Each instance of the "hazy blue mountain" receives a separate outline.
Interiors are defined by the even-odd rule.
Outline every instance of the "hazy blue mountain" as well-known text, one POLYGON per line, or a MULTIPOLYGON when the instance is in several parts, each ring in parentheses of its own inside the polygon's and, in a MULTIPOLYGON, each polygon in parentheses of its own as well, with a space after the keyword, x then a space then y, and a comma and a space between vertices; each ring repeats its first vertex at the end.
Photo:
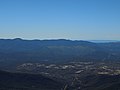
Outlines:
POLYGON ((120 60, 120 42, 104 43, 96 43, 85 41, 73 40, 75 41, 62 39, 54 40, 25 40, 18 38, 14 39, 0 39, 0 57, 1 67, 8 64, 14 64, 26 62, 40 62, 44 61, 51 62, 66 62, 71 60, 80 61, 104 61, 111 60, 115 61, 120 60))

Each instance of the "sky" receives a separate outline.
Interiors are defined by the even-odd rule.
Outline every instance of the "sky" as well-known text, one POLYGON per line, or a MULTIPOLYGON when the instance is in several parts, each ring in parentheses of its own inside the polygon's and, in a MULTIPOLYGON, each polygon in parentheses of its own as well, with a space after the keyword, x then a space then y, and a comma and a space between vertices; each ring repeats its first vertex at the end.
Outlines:
POLYGON ((34 39, 63 39, 82 40, 120 40, 120 0, 0 0, 0 38, 13 38, 34 39))

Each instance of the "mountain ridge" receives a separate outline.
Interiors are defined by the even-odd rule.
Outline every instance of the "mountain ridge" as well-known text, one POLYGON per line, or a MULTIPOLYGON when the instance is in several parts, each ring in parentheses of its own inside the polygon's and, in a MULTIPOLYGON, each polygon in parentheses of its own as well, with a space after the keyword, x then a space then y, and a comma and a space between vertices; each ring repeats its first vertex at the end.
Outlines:
POLYGON ((87 41, 79 40, 81 41, 75 40, 68 40, 64 39, 52 40, 24 40, 20 38, 15 38, 17 39, 0 39, 0 57, 1 67, 8 64, 15 64, 27 62, 40 62, 47 61, 48 63, 51 62, 55 62, 53 63, 60 62, 77 61, 119 61, 120 59, 120 42, 106 43, 95 43, 87 41))

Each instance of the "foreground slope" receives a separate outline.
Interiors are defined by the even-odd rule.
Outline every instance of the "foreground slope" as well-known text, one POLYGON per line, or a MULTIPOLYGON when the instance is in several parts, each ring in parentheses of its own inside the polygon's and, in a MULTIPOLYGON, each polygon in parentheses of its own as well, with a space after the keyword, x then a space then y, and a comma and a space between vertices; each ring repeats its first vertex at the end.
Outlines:
POLYGON ((77 80, 75 82, 74 81, 72 85, 68 87, 68 90, 120 90, 120 75, 93 75, 95 74, 91 75, 93 74, 89 74, 87 75, 82 76, 78 77, 77 76, 77 80))
POLYGON ((119 90, 120 88, 120 76, 118 75, 112 75, 114 76, 108 75, 89 75, 85 77, 83 77, 82 81, 83 79, 83 90, 119 90))
POLYGON ((13 73, 6 72, 2 71, 0 71, 0 90, 60 90, 62 88, 62 84, 57 82, 53 80, 40 75, 27 74, 13 73))

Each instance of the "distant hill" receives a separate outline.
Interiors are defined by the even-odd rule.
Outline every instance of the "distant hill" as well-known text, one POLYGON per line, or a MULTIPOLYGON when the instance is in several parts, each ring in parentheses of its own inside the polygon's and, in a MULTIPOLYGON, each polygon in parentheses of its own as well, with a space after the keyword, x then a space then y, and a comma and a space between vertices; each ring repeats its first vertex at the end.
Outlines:
POLYGON ((96 43, 85 41, 73 40, 75 41, 63 39, 53 40, 25 40, 18 38, 14 39, 0 39, 0 67, 7 67, 4 65, 11 65, 26 62, 46 62, 47 60, 47 64, 49 62, 59 62, 76 61, 106 61, 110 60, 115 61, 120 60, 120 42, 102 43, 96 43))
POLYGON ((25 74, 19 73, 11 73, 3 71, 0 71, 0 90, 61 90, 62 86, 62 84, 53 80, 48 78, 41 75, 29 74, 27 74, 23 73, 25 74))

